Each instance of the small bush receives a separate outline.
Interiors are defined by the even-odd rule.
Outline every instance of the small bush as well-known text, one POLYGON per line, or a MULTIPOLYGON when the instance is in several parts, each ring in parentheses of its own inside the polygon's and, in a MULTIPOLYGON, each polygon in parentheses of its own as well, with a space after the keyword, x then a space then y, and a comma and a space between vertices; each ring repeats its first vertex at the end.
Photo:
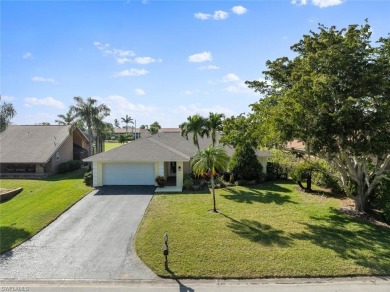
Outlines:
POLYGON ((166 182, 166 181, 165 177, 161 176, 157 176, 155 180, 159 187, 164 187, 166 182))
POLYGON ((267 162, 267 171, 266 180, 268 181, 272 181, 282 179, 286 179, 287 177, 287 173, 285 169, 279 163, 275 162, 267 162))
POLYGON ((234 184, 234 185, 239 186, 246 186, 247 182, 246 180, 240 179, 238 180, 236 180, 234 184))
POLYGON ((81 161, 77 160, 69 160, 71 161, 64 162, 59 164, 58 168, 58 172, 61 174, 63 174, 79 169, 81 166, 81 161))
POLYGON ((90 172, 86 172, 84 175, 84 183, 88 186, 92 186, 93 184, 93 175, 92 171, 88 171, 90 172))
POLYGON ((194 183, 192 178, 191 175, 184 175, 183 182, 183 188, 186 190, 192 190, 193 188, 194 183))
POLYGON ((376 192, 376 200, 378 204, 378 206, 383 212, 383 216, 385 220, 385 221, 390 222, 390 174, 388 174, 387 177, 383 178, 376 192))

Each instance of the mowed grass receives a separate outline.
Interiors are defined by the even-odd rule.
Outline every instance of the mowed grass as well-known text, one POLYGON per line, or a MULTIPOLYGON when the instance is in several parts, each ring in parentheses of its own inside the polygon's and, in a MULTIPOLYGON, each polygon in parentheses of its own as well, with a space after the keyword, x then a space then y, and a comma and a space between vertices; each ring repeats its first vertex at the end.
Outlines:
POLYGON ((121 146, 122 144, 118 142, 110 142, 106 141, 104 145, 105 145, 105 151, 107 151, 117 147, 121 146))
POLYGON ((23 191, 11 200, 0 204, 0 253, 8 250, 18 245, 33 236, 42 229, 49 224, 75 203, 91 191, 93 189, 85 185, 83 181, 84 170, 78 170, 69 174, 61 175, 54 175, 44 180, 12 179, 1 179, 0 184, 1 188, 14 189, 12 188, 23 187, 23 191))
POLYGON ((236 187, 218 190, 216 195, 218 214, 208 212, 212 207, 212 194, 177 194, 155 195, 148 208, 136 235, 135 243, 138 256, 158 275, 164 277, 193 278, 242 278, 344 276, 359 275, 390 275, 390 230, 361 221, 356 220, 337 211, 342 203, 340 199, 295 191, 295 184, 287 182, 267 183, 257 187, 236 187), (164 270, 163 241, 164 232, 169 235, 169 271, 164 270))

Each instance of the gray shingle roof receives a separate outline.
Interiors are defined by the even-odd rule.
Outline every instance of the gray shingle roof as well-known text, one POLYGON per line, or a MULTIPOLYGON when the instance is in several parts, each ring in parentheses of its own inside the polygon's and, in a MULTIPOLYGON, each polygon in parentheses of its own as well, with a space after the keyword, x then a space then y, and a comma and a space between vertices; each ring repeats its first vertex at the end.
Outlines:
POLYGON ((5 163, 47 163, 49 160, 55 153, 70 134, 69 131, 70 126, 57 126, 27 125, 10 125, 4 132, 0 133, 0 162, 5 163))
MULTIPOLYGON (((197 151, 197 149, 192 140, 192 135, 189 135, 189 139, 183 138, 179 132, 167 132, 165 133, 159 133, 149 137, 137 140, 105 152, 83 159, 88 162, 88 161, 125 162, 144 162, 167 161, 189 161, 194 156, 197 151)), ((200 148, 202 149, 212 144, 211 138, 204 137, 199 139, 200 148)), ((226 146, 224 147, 230 157, 234 151, 233 147, 226 146)), ((270 156, 268 152, 258 151, 258 156, 270 156)))

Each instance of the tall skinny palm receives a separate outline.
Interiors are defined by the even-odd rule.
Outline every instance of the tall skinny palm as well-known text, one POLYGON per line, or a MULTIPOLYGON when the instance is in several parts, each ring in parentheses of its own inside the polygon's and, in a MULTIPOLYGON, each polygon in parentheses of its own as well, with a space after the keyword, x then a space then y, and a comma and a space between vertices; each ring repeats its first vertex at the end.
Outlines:
POLYGON ((210 176, 213 199, 213 211, 217 213, 216 205, 215 192, 215 185, 214 178, 216 174, 216 170, 221 171, 225 169, 228 163, 229 158, 226 152, 222 147, 218 147, 208 146, 208 147, 198 152, 194 157, 192 161, 192 168, 195 175, 203 175, 207 172, 210 176))
POLYGON ((222 131, 223 120, 225 116, 223 115, 225 114, 214 113, 210 112, 207 121, 207 127, 209 132, 210 130, 213 146, 215 146, 216 142, 216 135, 218 131, 222 131))
POLYGON ((203 117, 198 114, 194 114, 196 115, 190 116, 187 118, 187 122, 184 122, 181 124, 179 126, 181 130, 181 135, 187 139, 188 139, 188 134, 192 133, 193 135, 193 142, 197 147, 199 152, 200 148, 199 143, 199 136, 204 138, 204 134, 208 136, 208 132, 207 128, 206 121, 203 117))
POLYGON ((76 118, 74 113, 73 113, 71 109, 69 109, 69 110, 65 115, 61 114, 60 113, 57 117, 60 119, 56 119, 55 122, 56 123, 59 125, 72 125, 74 122, 76 118))
POLYGON ((121 119, 123 123, 124 122, 126 125, 126 135, 128 132, 128 124, 134 124, 133 121, 133 119, 129 116, 127 114, 125 118, 122 117, 121 119))
POLYGON ((90 97, 84 101, 82 97, 77 96, 73 98, 77 104, 70 107, 71 111, 75 114, 77 120, 85 122, 87 128, 89 141, 89 155, 92 155, 93 151, 92 146, 94 139, 93 131, 98 132, 101 129, 96 129, 96 127, 99 127, 99 123, 96 123, 97 119, 102 119, 110 114, 110 110, 105 104, 97 105, 97 100, 90 97))

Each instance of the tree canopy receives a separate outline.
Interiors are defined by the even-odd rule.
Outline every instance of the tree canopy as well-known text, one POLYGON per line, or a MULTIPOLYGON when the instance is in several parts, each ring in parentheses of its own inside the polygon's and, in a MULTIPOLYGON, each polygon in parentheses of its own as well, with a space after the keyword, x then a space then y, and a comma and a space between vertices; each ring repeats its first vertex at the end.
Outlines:
POLYGON ((267 61, 267 70, 263 72, 265 81, 254 80, 245 82, 249 87, 262 94, 260 101, 252 105, 254 119, 258 122, 257 126, 261 142, 279 146, 293 139, 304 141, 310 153, 327 159, 336 166, 340 174, 345 191, 355 199, 356 208, 360 211, 365 211, 367 201, 379 183, 390 162, 390 37, 380 39, 373 45, 371 39, 371 28, 366 22, 363 26, 351 25, 347 28, 339 29, 333 26, 329 28, 319 24, 318 32, 312 31, 291 47, 296 56, 293 60, 283 56, 273 61, 267 61))
POLYGON ((85 123, 87 128, 89 141, 89 155, 92 155, 93 152, 94 132, 98 138, 106 126, 103 120, 107 115, 108 117, 110 113, 110 109, 104 104, 97 105, 97 100, 90 97, 85 100, 81 97, 74 97, 76 104, 71 106, 70 109, 75 115, 76 119, 85 123))
MULTIPOLYGON (((3 132, 6 128, 10 122, 12 118, 16 115, 16 111, 12 104, 13 103, 9 103, 5 102, 0 106, 0 132, 3 132)), ((0 99, 1 101, 1 97, 0 95, 0 99)))

